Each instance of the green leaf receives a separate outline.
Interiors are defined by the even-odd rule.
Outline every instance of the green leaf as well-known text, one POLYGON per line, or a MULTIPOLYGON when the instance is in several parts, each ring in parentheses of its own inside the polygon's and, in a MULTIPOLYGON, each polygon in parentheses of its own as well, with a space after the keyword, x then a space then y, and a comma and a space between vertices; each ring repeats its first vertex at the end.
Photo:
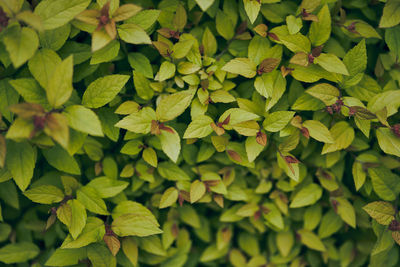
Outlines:
POLYGON ((40 185, 42 186, 37 186, 24 192, 24 195, 31 200, 38 203, 44 204, 48 204, 57 203, 63 200, 64 196, 63 192, 58 188, 54 186, 50 185, 40 185))
POLYGON ((134 86, 135 86, 136 91, 139 96, 140 97, 146 100, 148 100, 152 98, 154 94, 154 92, 150 85, 150 83, 148 79, 142 74, 138 72, 133 71, 134 86))
POLYGON ((0 261, 6 263, 6 264, 21 263, 25 263, 29 260, 34 258, 39 254, 40 250, 35 244, 28 242, 17 242, 19 243, 8 244, 0 248, 0 261))
POLYGON ((306 94, 307 93, 316 98, 324 102, 327 106, 330 105, 334 104, 340 95, 340 91, 335 87, 329 84, 325 83, 321 83, 314 86, 306 90, 306 94))
POLYGON ((251 23, 255 23, 254 22, 256 19, 260 10, 261 4, 261 3, 255 0, 244 0, 243 2, 246 13, 248 16, 251 23))
POLYGON ((172 63, 168 61, 164 61, 161 65, 158 73, 156 77, 156 79, 158 75, 158 79, 157 80, 161 82, 171 78, 175 75, 176 68, 175 64, 172 63))
POLYGON ((268 39, 257 35, 253 37, 248 46, 248 58, 252 60, 256 65, 258 65, 265 59, 272 56, 270 54, 273 49, 270 48, 270 43, 268 39))
POLYGON ((6 165, 8 170, 10 171, 15 182, 23 192, 28 187, 33 176, 33 172, 35 167, 35 152, 31 145, 27 141, 18 143, 11 141, 7 142, 7 146, 6 165))
POLYGON ((115 196, 124 190, 129 184, 129 183, 124 181, 120 181, 106 177, 100 177, 92 180, 86 185, 93 188, 97 191, 97 192, 100 197, 103 198, 109 198, 115 196))
POLYGON ((166 189, 162 196, 161 197, 159 207, 160 209, 165 208, 171 206, 177 202, 179 192, 178 191, 175 187, 171 187, 167 189, 166 189))
POLYGON ((241 75, 247 78, 253 78, 256 74, 256 69, 257 67, 255 63, 253 62, 248 58, 236 58, 231 60, 223 66, 222 70, 225 71, 232 73, 241 75))
POLYGON ((400 55, 400 26, 395 26, 397 27, 392 27, 385 30, 385 41, 391 52, 392 51, 398 58, 400 55))
POLYGON ((104 215, 108 215, 109 213, 106 206, 105 202, 101 199, 100 195, 97 191, 97 190, 89 186, 85 186, 80 188, 77 190, 77 200, 83 204, 88 210, 94 213, 104 215))
POLYGON ((400 157, 400 138, 395 135, 389 128, 388 128, 381 127, 376 130, 376 134, 380 148, 386 153, 400 157))
POLYGON ((107 46, 113 39, 105 32, 106 31, 101 29, 99 30, 95 30, 92 34, 92 41, 91 48, 92 52, 95 52, 107 46))
POLYGON ((49 30, 57 28, 66 24, 70 21, 77 15, 83 11, 87 8, 91 1, 89 0, 60 0, 56 1, 50 0, 44 0, 37 5, 35 9, 35 13, 41 17, 44 29, 49 30))
POLYGON ((39 45, 39 39, 35 31, 28 27, 24 27, 14 26, 7 31, 3 38, 5 46, 9 54, 11 61, 16 69, 18 68, 31 58, 35 53, 39 45))
POLYGON ((183 181, 190 180, 190 178, 186 172, 181 169, 175 164, 171 162, 166 161, 161 163, 160 163, 157 169, 157 170, 162 177, 168 180, 175 181, 183 181))
POLYGON ((190 138, 203 138, 207 136, 212 133, 211 123, 215 122, 208 116, 204 115, 200 115, 200 116, 195 117, 193 121, 188 125, 188 127, 185 132, 183 138, 187 139, 190 138))
POLYGON ((162 230, 158 228, 158 224, 157 224, 149 217, 139 213, 127 213, 116 217, 112 223, 112 231, 119 236, 137 236, 142 237, 162 233, 162 230))
POLYGON ((261 205, 269 211, 267 213, 263 213, 263 216, 266 221, 266 223, 269 227, 270 224, 271 226, 280 230, 283 230, 284 228, 284 223, 282 215, 276 205, 272 203, 263 203, 265 204, 261 205))
POLYGON ((264 149, 265 147, 257 142, 256 137, 254 136, 248 136, 245 142, 246 153, 248 157, 249 162, 253 162, 257 157, 264 149))
POLYGON ((102 130, 100 121, 97 115, 91 110, 80 105, 73 105, 68 107, 64 110, 64 114, 68 120, 68 125, 75 130, 90 134, 96 136, 104 136, 102 130))
POLYGON ((170 131, 161 130, 161 134, 159 135, 159 139, 161 143, 161 147, 163 151, 173 162, 177 162, 179 154, 180 154, 181 146, 179 134, 172 128, 170 127, 168 128, 172 129, 173 133, 169 132, 170 131))
POLYGON ((301 229, 297 231, 297 233, 300 237, 300 241, 306 246, 311 249, 324 252, 326 249, 325 245, 322 242, 318 236, 309 230, 305 229, 301 229))
POLYGON ((376 194, 382 199, 388 201, 394 201, 396 197, 400 192, 400 188, 399 183, 400 177, 389 170, 389 169, 382 167, 378 168, 369 168, 368 173, 371 179, 373 188, 376 194))
POLYGON ((107 45, 101 49, 94 52, 90 61, 90 65, 98 64, 111 61, 117 57, 120 49, 120 42, 113 40, 107 45))
POLYGON ((82 260, 86 258, 87 257, 86 248, 72 249, 62 249, 58 248, 60 249, 56 249, 48 259, 45 264, 47 266, 68 266, 78 264, 80 260, 82 260))
POLYGON ((135 240, 135 239, 128 237, 127 237, 122 240, 122 249, 124 253, 129 260, 133 265, 134 266, 136 266, 138 261, 138 246, 136 241, 135 240))
POLYGON ((311 42, 313 46, 318 46, 322 45, 329 39, 331 32, 331 23, 332 25, 331 17, 328 5, 325 4, 318 13, 317 18, 318 16, 318 21, 313 21, 311 24, 309 32, 309 37, 311 42))
POLYGON ((333 54, 329 54, 321 53, 321 55, 314 59, 314 62, 319 65, 326 70, 330 72, 335 73, 346 75, 350 75, 345 65, 337 56, 333 54))
POLYGON ((196 2, 202 10, 204 12, 213 4, 215 0, 195 0, 196 2))
POLYGON ((288 111, 276 111, 278 112, 274 112, 267 115, 265 120, 263 124, 264 129, 270 132, 277 132, 281 130, 290 122, 293 117, 295 113, 296 112, 288 111))
POLYGON ((62 249, 80 248, 88 245, 92 243, 98 242, 102 241, 105 234, 105 228, 104 221, 98 218, 94 217, 88 217, 80 234, 73 239, 70 235, 66 238, 61 246, 62 249))
POLYGON ((164 122, 172 120, 182 114, 190 104, 196 92, 196 89, 185 90, 180 92, 168 95, 161 99, 157 106, 156 110, 156 114, 159 121, 164 122))
POLYGON ((193 181, 190 187, 190 202, 193 203, 197 202, 199 200, 203 197, 206 192, 206 188, 205 184, 201 181, 200 180, 196 180, 194 181, 193 181))
POLYGON ((337 213, 342 219, 345 222, 349 225, 354 228, 356 228, 356 219, 355 212, 354 208, 348 200, 344 198, 335 198, 335 201, 337 201, 337 207, 336 205, 337 213))
POLYGON ((57 66, 61 63, 61 59, 56 52, 52 50, 44 48, 37 51, 33 57, 29 60, 28 65, 30 71, 35 78, 43 88, 47 88, 50 81, 57 66))
POLYGON ((290 205, 290 208, 297 208, 312 205, 318 201, 321 198, 322 194, 322 189, 319 185, 312 183, 305 186, 296 193, 290 205))
POLYGON ((210 31, 208 27, 206 27, 203 33, 202 38, 202 44, 204 48, 204 53, 208 56, 212 56, 216 53, 217 49, 218 48, 216 39, 212 32, 210 31))
POLYGON ((354 139, 355 133, 354 134, 354 129, 346 122, 345 121, 341 121, 341 122, 336 123, 330 130, 332 136, 334 140, 334 143, 327 143, 323 146, 322 153, 323 154, 329 153, 332 152, 339 150, 345 149, 350 146, 354 139))
POLYGON ((220 116, 219 121, 219 122, 223 122, 229 115, 230 117, 228 125, 235 125, 246 121, 255 120, 259 118, 259 116, 251 112, 238 108, 231 108, 227 110, 220 116))
POLYGON ((80 168, 78 164, 74 158, 70 155, 69 156, 68 152, 59 146, 54 146, 54 147, 42 151, 44 156, 49 164, 55 168, 61 171, 72 174, 79 175, 81 174, 80 168))
POLYGON ((47 103, 46 93, 34 79, 30 78, 20 78, 22 79, 18 79, 9 81, 9 82, 20 95, 28 102, 40 104, 45 107, 45 106, 49 106, 48 101, 47 103))
POLYGON ((145 30, 144 30, 139 26, 135 24, 123 24, 117 27, 120 38, 124 41, 128 43, 135 44, 151 44, 151 40, 149 36, 147 34, 145 30))
POLYGON ((149 30, 154 24, 157 20, 158 19, 161 12, 162 11, 154 9, 150 9, 148 10, 142 10, 138 13, 132 17, 126 20, 125 22, 129 23, 133 23, 141 27, 145 30, 149 30))
POLYGON ((341 217, 337 215, 333 209, 330 209, 323 217, 321 221, 321 223, 318 230, 318 236, 321 238, 325 238, 330 236, 338 231, 342 228, 343 224, 341 217))
POLYGON ((374 219, 379 223, 383 225, 389 225, 395 218, 396 211, 391 203, 383 201, 374 201, 364 206, 363 209, 364 210, 374 219))
POLYGON ((59 107, 67 101, 70 97, 72 93, 73 89, 72 85, 73 71, 73 60, 72 56, 70 56, 64 60, 59 64, 57 65, 52 74, 52 76, 48 82, 48 87, 47 85, 46 92, 47 98, 51 106, 55 108, 59 107))
POLYGON ((89 108, 98 108, 105 105, 113 100, 113 99, 122 89, 126 83, 129 79, 129 75, 122 75, 116 74, 114 75, 110 75, 103 77, 97 79, 91 83, 86 90, 83 95, 82 102, 83 105, 89 108))
POLYGON ((318 121, 314 120, 308 120, 303 123, 303 125, 309 132, 310 136, 319 141, 326 143, 334 143, 334 140, 331 134, 331 133, 325 125, 318 121))
POLYGON ((343 63, 345 64, 347 69, 349 73, 349 76, 345 76, 342 83, 344 87, 354 86, 360 82, 363 77, 363 73, 367 66, 367 55, 366 50, 365 39, 361 41, 349 51, 347 53, 343 59, 343 63))
POLYGON ((19 98, 18 94, 10 84, 10 82, 13 82, 6 79, 2 79, 0 82, 0 112, 4 118, 5 117, 10 123, 13 119, 13 116, 9 108, 9 106, 13 105, 18 103, 19 98))
POLYGON ((114 125, 117 127, 122 128, 135 133, 143 133, 145 134, 150 132, 151 128, 151 124, 153 120, 157 120, 156 113, 152 108, 148 107, 143 107, 140 111, 136 113, 132 113, 131 115, 127 116, 116 124, 114 125))
POLYGON ((288 231, 286 232, 278 232, 276 238, 276 243, 278 248, 280 252, 283 257, 287 257, 289 254, 294 244, 294 238, 292 232, 288 231))
POLYGON ((358 191, 364 184, 366 179, 366 174, 364 170, 363 169, 362 163, 355 161, 353 164, 352 169, 352 173, 355 185, 356 190, 358 191))
POLYGON ((71 212, 67 222, 68 222, 67 226, 72 237, 74 239, 78 238, 85 226, 87 221, 87 216, 85 207, 78 200, 72 199, 73 200, 68 200, 67 204, 63 204, 69 206, 71 212))
POLYGON ((286 17, 286 21, 288 32, 291 34, 295 34, 299 32, 303 25, 302 20, 300 17, 296 17, 292 15, 290 15, 286 17))
POLYGON ((149 59, 144 55, 140 53, 129 53, 128 56, 128 60, 130 65, 135 71, 136 72, 143 74, 146 78, 153 78, 153 70, 149 59))
POLYGON ((93 266, 106 267, 116 267, 116 257, 113 256, 108 248, 101 244, 97 243, 95 244, 91 244, 87 249, 87 254, 88 258, 93 266))
POLYGON ((385 5, 385 6, 383 10, 383 14, 380 20, 379 27, 384 28, 389 28, 398 25, 400 22, 400 2, 396 0, 388 0, 385 5))

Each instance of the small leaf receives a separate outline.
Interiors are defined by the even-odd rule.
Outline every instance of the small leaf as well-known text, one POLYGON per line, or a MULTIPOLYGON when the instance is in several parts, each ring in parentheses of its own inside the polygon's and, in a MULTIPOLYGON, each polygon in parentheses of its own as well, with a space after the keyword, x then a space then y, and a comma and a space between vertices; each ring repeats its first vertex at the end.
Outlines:
POLYGON ((190 189, 190 202, 193 203, 197 202, 197 201, 203 197, 206 192, 206 187, 203 182, 199 180, 196 180, 192 182, 190 189))
POLYGON ((179 192, 178 191, 175 187, 171 187, 166 190, 165 191, 161 197, 159 207, 160 209, 168 207, 172 205, 177 202, 179 192))
POLYGON ((64 196, 63 192, 58 188, 54 186, 50 185, 41 185, 28 190, 24 192, 24 195, 30 199, 31 200, 38 203, 45 204, 50 204, 59 202, 63 200, 64 196))
POLYGON ((118 27, 118 33, 121 39, 126 42, 128 43, 135 44, 151 44, 151 40, 149 36, 147 34, 145 30, 144 30, 139 26, 135 24, 123 24, 119 26, 118 27))
POLYGON ((316 184, 312 183, 310 184, 305 186, 296 193, 290 205, 290 208, 297 208, 306 206, 311 205, 315 203, 321 198, 322 194, 322 190, 320 186, 316 184))
POLYGON ((226 71, 232 73, 241 75, 247 78, 253 78, 256 74, 256 67, 257 67, 250 59, 246 58, 235 58, 226 63, 222 69, 224 71, 226 71))
POLYGON ((86 90, 83 95, 82 102, 83 105, 89 108, 97 108, 105 105, 111 101, 122 89, 126 83, 129 79, 129 75, 122 75, 117 74, 113 75, 110 75, 99 78, 94 81, 90 84, 86 90))
POLYGON ((334 143, 334 140, 330 132, 326 126, 320 122, 315 120, 308 120, 303 123, 303 125, 309 132, 310 136, 319 141, 326 143, 334 143))

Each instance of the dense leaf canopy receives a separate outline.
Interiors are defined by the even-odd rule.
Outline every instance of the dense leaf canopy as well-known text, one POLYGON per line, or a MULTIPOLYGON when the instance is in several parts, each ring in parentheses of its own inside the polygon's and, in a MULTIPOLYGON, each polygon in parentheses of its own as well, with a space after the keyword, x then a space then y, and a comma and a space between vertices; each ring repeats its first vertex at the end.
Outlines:
POLYGON ((0 0, 0 266, 15 264, 19 266, 157 266, 166 267, 225 266, 244 267, 361 266, 382 267, 399 266, 400 218, 398 211, 400 188, 400 61, 400 0, 50 0, 0 0))

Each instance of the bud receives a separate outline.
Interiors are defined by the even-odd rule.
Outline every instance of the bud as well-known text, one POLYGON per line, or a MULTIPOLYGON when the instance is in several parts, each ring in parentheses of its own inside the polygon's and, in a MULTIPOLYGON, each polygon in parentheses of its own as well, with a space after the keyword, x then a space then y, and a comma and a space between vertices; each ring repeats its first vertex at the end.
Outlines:
POLYGON ((277 41, 280 41, 279 37, 275 34, 270 32, 268 32, 267 35, 268 36, 273 39, 277 41))
POLYGON ((8 24, 9 19, 7 15, 0 6, 0 32, 9 25, 8 24))
POLYGON ((160 135, 161 133, 159 125, 159 122, 155 120, 152 120, 151 125, 151 134, 156 135, 160 135))
POLYGON ((391 231, 400 231, 400 222, 396 220, 392 220, 390 224, 389 225, 388 229, 391 231))
POLYGON ((290 156, 284 156, 284 160, 288 163, 291 164, 295 163, 299 163, 300 161, 296 158, 292 156, 288 155, 290 156))
POLYGON ((223 195, 219 194, 214 194, 213 197, 214 200, 217 204, 219 206, 222 208, 224 207, 224 200, 223 195))
POLYGON ((253 28, 253 29, 256 33, 263 37, 266 37, 267 36, 268 26, 264 24, 260 24, 253 28))
POLYGON ((312 55, 315 59, 315 57, 319 57, 322 52, 323 46, 324 45, 319 45, 321 46, 318 46, 312 49, 312 55))
POLYGON ((300 129, 300 130, 303 136, 307 138, 308 140, 310 137, 309 130, 307 128, 303 127, 300 129))
POLYGON ((236 151, 232 150, 226 150, 229 156, 234 160, 238 162, 242 162, 242 160, 240 156, 236 151))
POLYGON ((257 134, 256 138, 256 142, 261 145, 264 146, 268 145, 267 144, 267 135, 264 133, 260 131, 257 134))
POLYGON ((394 134, 398 137, 400 138, 400 124, 396 124, 392 126, 391 129, 394 134))

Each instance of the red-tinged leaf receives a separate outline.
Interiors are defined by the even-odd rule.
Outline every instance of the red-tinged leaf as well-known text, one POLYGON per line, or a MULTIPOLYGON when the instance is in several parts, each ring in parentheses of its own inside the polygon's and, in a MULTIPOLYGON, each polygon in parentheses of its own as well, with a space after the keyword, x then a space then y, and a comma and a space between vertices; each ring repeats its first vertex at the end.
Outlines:
POLYGON ((215 123, 211 123, 210 125, 217 135, 220 136, 224 134, 225 133, 225 129, 216 125, 215 123))
POLYGON ((236 151, 230 150, 226 150, 230 157, 234 160, 240 162, 242 162, 242 160, 240 156, 236 151))
POLYGON ((264 133, 263 132, 259 132, 258 134, 257 132, 256 141, 257 143, 263 146, 266 146, 267 144, 267 135, 264 133))
POLYGON ((218 205, 219 206, 222 208, 224 207, 224 200, 223 195, 218 194, 214 194, 213 197, 214 200, 218 205))
POLYGON ((114 235, 106 235, 108 234, 104 235, 103 239, 113 256, 117 256, 116 255, 120 249, 121 245, 119 239, 114 235))

